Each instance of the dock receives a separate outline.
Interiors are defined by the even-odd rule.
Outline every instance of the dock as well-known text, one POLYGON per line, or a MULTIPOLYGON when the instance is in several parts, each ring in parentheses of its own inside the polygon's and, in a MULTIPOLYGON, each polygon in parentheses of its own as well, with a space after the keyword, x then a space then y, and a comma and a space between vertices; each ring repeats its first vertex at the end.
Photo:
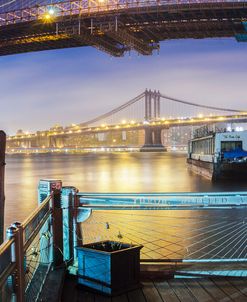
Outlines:
MULTIPOLYGON (((247 231, 247 192, 191 193, 166 194, 168 193, 122 194, 83 193, 73 186, 62 186, 62 180, 43 180, 39 184, 38 208, 22 223, 15 222, 7 230, 7 238, 0 248, 0 301, 7 302, 15 301, 19 302, 44 301, 50 302, 65 301, 71 302, 80 301, 144 302, 213 301, 247 301, 247 231), (141 247, 137 258, 114 261, 118 266, 108 268, 110 261, 101 259, 95 254, 90 256, 89 263, 85 265, 86 258, 80 258, 77 247, 99 244, 106 241, 115 243, 141 247), (78 281, 97 284, 97 288, 85 289, 78 281), (115 272, 115 284, 123 283, 117 290, 113 289, 113 272, 115 272), (132 286, 127 283, 136 275, 132 286), (111 295, 106 296, 107 290, 112 290, 111 295), (138 273, 134 272, 133 267, 138 267, 138 273)), ((112 253, 120 254, 118 249, 112 253)), ((121 252, 129 249, 122 248, 121 252)))
POLYGON ((61 301, 64 302, 193 302, 199 302, 220 301, 225 302, 230 301, 243 302, 247 302, 247 278, 238 278, 212 277, 210 278, 185 278, 161 280, 147 280, 140 282, 142 283, 140 288, 115 297, 109 297, 83 289, 77 286, 76 279, 68 278, 65 281, 61 301))

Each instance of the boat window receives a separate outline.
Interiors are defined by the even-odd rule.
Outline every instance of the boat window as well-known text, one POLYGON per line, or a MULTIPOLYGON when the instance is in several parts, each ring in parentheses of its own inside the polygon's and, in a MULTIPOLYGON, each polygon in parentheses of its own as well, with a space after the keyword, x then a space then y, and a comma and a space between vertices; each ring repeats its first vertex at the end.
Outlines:
POLYGON ((237 149, 242 149, 242 141, 222 141, 221 144, 221 150, 222 152, 226 152, 233 151, 237 149))
POLYGON ((212 138, 204 138, 206 139, 202 139, 195 141, 192 142, 192 152, 198 154, 203 154, 207 155, 209 154, 213 154, 214 150, 214 139, 212 138))

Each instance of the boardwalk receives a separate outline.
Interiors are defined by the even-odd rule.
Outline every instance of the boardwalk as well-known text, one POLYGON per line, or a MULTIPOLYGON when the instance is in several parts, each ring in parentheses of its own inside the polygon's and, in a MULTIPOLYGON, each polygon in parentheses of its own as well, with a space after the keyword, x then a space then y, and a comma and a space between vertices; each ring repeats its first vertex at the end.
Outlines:
POLYGON ((247 278, 216 278, 180 279, 173 279, 158 281, 153 280, 142 282, 142 288, 132 291, 120 296, 112 297, 108 297, 77 288, 76 285, 76 280, 69 279, 65 281, 62 297, 62 302, 81 302, 79 301, 88 302, 187 302, 196 301, 200 302, 215 301, 220 301, 224 302, 228 301, 245 302, 247 301, 247 278))

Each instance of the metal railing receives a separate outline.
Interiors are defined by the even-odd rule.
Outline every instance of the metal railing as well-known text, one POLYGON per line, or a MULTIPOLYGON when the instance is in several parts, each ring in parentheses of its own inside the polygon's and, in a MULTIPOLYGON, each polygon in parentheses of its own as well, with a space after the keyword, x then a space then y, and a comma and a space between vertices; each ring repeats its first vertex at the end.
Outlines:
POLYGON ((44 200, 39 208, 35 210, 23 224, 15 223, 8 229, 8 238, 0 247, 0 300, 5 302, 14 301, 37 301, 42 295, 46 279, 51 267, 59 267, 67 262, 76 274, 77 267, 75 247, 79 245, 106 240, 118 241, 143 246, 141 253, 141 264, 149 270, 152 265, 159 266, 159 270, 172 272, 175 274, 247 276, 247 192, 223 193, 149 193, 143 194, 133 193, 127 194, 117 193, 113 194, 97 193, 78 193, 74 187, 63 187, 62 191, 58 190, 44 200))
POLYGON ((141 253, 141 263, 159 263, 164 269, 168 269, 177 273, 190 274, 234 275, 247 276, 247 192, 238 192, 236 193, 194 193, 162 194, 92 194, 78 193, 79 209, 81 209, 80 230, 79 237, 83 239, 84 244, 105 240, 121 241, 143 246, 141 253))

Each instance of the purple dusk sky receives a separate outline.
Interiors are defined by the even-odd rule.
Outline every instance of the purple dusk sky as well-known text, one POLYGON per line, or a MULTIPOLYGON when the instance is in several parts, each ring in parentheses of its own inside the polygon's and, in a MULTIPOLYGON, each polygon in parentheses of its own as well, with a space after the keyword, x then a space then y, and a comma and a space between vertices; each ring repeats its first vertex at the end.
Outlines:
POLYGON ((193 102, 215 106, 228 107, 247 110, 247 43, 238 43, 233 39, 207 39, 203 40, 184 40, 168 41, 161 43, 160 54, 146 57, 138 56, 133 53, 122 58, 113 58, 90 47, 31 53, 0 58, 1 71, 0 76, 1 98, 1 121, 0 128, 5 130, 7 134, 13 134, 19 129, 26 131, 31 131, 47 129, 57 123, 64 126, 74 123, 79 123, 94 117, 124 103, 140 93, 146 88, 158 89, 165 94, 193 102))

